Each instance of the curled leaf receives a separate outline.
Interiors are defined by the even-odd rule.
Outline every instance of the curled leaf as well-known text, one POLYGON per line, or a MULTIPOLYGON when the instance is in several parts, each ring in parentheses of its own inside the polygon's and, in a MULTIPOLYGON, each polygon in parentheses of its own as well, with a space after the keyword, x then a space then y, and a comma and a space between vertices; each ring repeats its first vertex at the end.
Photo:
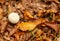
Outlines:
POLYGON ((45 41, 53 41, 49 38, 45 37, 44 40, 45 41))
POLYGON ((49 9, 48 11, 47 9, 47 13, 51 12, 56 13, 58 11, 54 9, 49 9))
POLYGON ((36 37, 42 36, 41 35, 43 32, 40 28, 36 33, 36 37))
POLYGON ((32 20, 33 17, 30 12, 29 13, 26 9, 24 12, 24 15, 25 19, 30 19, 31 18, 32 20))
POLYGON ((9 36, 13 35, 17 30, 18 28, 16 25, 13 30, 12 28, 12 31, 10 31, 9 36))
POLYGON ((8 15, 9 14, 12 12, 16 11, 16 8, 13 7, 11 2, 8 6, 7 11, 8 15))
POLYGON ((39 17, 43 15, 43 12, 45 12, 45 10, 39 10, 37 16, 39 16, 39 17))
POLYGON ((3 17, 3 10, 4 9, 0 8, 0 19, 4 18, 3 17))
POLYGON ((3 17, 2 13, 0 16, 0 19, 4 18, 3 17))
POLYGON ((33 30, 37 25, 45 22, 45 20, 41 18, 41 19, 36 20, 32 22, 22 22, 18 24, 20 25, 18 25, 20 29, 20 30, 25 31, 29 30, 33 30))
POLYGON ((8 23, 6 20, 2 20, 1 22, 0 20, 1 24, 0 28, 1 26, 1 33, 5 33, 4 32, 8 23))
POLYGON ((59 28, 57 24, 55 23, 45 23, 45 24, 53 29, 57 32, 58 32, 59 28))
POLYGON ((8 6, 8 14, 12 12, 12 8, 10 3, 8 6))
POLYGON ((17 40, 19 40, 20 32, 18 30, 14 35, 17 40))
POLYGON ((3 3, 7 0, 0 0, 0 3, 3 3))
POLYGON ((55 3, 59 3, 59 1, 57 0, 51 0, 55 2, 55 3))

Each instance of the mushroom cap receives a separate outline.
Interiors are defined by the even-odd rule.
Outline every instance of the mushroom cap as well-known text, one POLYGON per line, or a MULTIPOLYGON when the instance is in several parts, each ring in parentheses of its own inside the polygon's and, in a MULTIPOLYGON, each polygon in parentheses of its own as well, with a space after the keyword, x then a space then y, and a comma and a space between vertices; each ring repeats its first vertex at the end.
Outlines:
POLYGON ((18 22, 20 18, 19 17, 18 13, 13 12, 8 15, 8 20, 12 23, 14 24, 18 22))

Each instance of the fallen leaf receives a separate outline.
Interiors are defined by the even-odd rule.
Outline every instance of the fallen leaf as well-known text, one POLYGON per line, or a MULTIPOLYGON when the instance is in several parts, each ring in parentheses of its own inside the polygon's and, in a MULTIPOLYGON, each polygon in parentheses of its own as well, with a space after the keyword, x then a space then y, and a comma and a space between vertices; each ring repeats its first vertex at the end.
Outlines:
POLYGON ((59 41, 60 41, 60 37, 56 39, 58 40, 59 41))
POLYGON ((37 16, 39 16, 39 17, 43 15, 43 12, 46 12, 43 10, 39 10, 37 16))
POLYGON ((0 3, 3 3, 7 0, 0 0, 0 3))
POLYGON ((14 35, 17 40, 19 40, 20 32, 18 30, 14 35))
POLYGON ((8 23, 8 21, 6 20, 2 20, 0 21, 1 23, 1 33, 5 33, 4 32, 8 23))
POLYGON ((57 32, 58 32, 59 28, 57 24, 55 23, 45 23, 46 25, 53 29, 57 32))
POLYGON ((36 33, 36 37, 38 37, 44 32, 40 29, 38 29, 38 31, 36 33))
POLYGON ((45 22, 46 21, 42 18, 31 22, 22 22, 18 24, 18 27, 21 29, 19 30, 25 31, 30 30, 28 31, 32 30, 38 25, 45 22))
POLYGON ((3 10, 4 9, 0 8, 0 19, 4 18, 3 17, 3 10))
POLYGON ((24 13, 24 18, 27 19, 31 19, 29 18, 33 19, 34 18, 29 11, 25 10, 24 13))
POLYGON ((47 41, 53 41, 49 38, 46 37, 42 40, 47 41))

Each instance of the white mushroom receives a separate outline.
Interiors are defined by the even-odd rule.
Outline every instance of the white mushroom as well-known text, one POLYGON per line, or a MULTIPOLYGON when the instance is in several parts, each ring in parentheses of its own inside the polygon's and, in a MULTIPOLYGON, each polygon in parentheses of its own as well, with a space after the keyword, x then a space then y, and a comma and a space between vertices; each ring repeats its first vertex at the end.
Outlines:
POLYGON ((8 20, 12 23, 14 24, 18 22, 20 18, 19 17, 18 13, 13 12, 8 15, 8 20))

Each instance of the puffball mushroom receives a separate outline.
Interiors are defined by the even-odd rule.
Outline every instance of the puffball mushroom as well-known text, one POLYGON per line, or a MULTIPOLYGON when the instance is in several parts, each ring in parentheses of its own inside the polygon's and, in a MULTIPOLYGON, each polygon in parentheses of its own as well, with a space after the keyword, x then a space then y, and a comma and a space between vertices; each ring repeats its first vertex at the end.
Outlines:
POLYGON ((13 12, 8 15, 8 20, 12 23, 14 24, 18 22, 20 18, 19 17, 18 13, 13 12))

